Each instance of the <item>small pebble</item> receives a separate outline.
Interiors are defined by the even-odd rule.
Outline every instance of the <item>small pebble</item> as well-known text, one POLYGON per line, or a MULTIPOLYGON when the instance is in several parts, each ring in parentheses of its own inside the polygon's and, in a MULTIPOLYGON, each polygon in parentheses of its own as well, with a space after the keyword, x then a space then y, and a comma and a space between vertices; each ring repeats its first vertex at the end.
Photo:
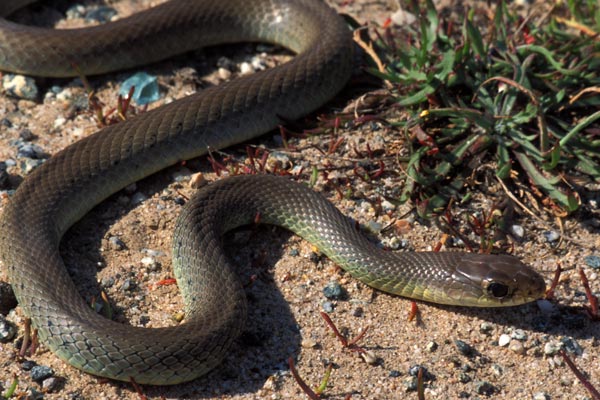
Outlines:
POLYGON ((526 341, 528 337, 526 333, 521 329, 516 329, 512 332, 511 337, 512 338, 521 341, 526 341))
POLYGON ((318 344, 314 339, 310 338, 304 338, 306 339, 302 339, 301 346, 304 348, 313 348, 313 349, 318 347, 318 344))
POLYGON ((391 370, 389 373, 389 377, 393 378, 400 377, 401 375, 400 371, 396 370, 391 370))
POLYGON ((76 19, 81 18, 85 15, 86 9, 83 5, 77 4, 71 6, 66 10, 65 14, 68 19, 76 19))
POLYGON ((22 76, 24 75, 5 74, 2 79, 2 84, 4 89, 8 95, 27 100, 36 100, 38 96, 38 89, 34 79, 30 77, 22 76))
POLYGON ((427 343, 426 347, 429 352, 435 352, 438 348, 438 344, 434 341, 429 341, 431 342, 427 343))
POLYGON ((472 380, 471 376, 464 372, 460 372, 458 378, 459 382, 463 383, 467 383, 471 381, 472 380))
POLYGON ((481 333, 488 334, 489 334, 493 331, 494 327, 493 324, 492 324, 488 322, 482 322, 479 329, 481 333))
POLYGON ((519 341, 514 340, 510 342, 509 349, 510 350, 516 354, 522 355, 525 354, 525 348, 523 344, 519 341))
POLYGON ((490 383, 486 381, 476 381, 478 382, 474 382, 474 388, 477 394, 485 395, 489 396, 493 394, 496 390, 496 388, 490 383))
POLYGON ((551 302, 545 299, 541 299, 536 301, 536 303, 538 307, 542 313, 547 315, 556 313, 559 311, 557 307, 551 302))
POLYGON ((519 239, 522 239, 524 236, 524 230, 522 226, 520 225, 516 225, 516 224, 511 226, 511 231, 514 236, 519 239))
POLYGON ((475 354, 475 350, 472 346, 461 340, 454 340, 454 342, 456 346, 460 353, 468 357, 472 356, 475 354))
POLYGON ((558 353, 558 352, 561 348, 561 345, 550 342, 549 342, 544 345, 544 350, 543 350, 545 355, 552 356, 558 353))
POLYGON ((21 364, 21 369, 25 371, 29 371, 34 367, 36 366, 36 363, 30 360, 24 360, 21 364))
POLYGON ((132 290, 135 286, 135 283, 130 279, 126 279, 123 283, 121 287, 121 290, 126 291, 132 290))
POLYGON ((401 248, 401 239, 395 236, 392 237, 388 239, 386 238, 382 241, 386 247, 388 247, 393 250, 397 250, 401 248))
POLYGON ((579 344, 573 339, 568 337, 564 337, 560 340, 563 346, 562 347, 568 352, 575 355, 580 356, 583 352, 583 350, 579 344))
POLYGON ((119 251, 125 249, 126 245, 125 244, 119 237, 115 236, 110 236, 109 238, 109 242, 111 249, 119 251))
POLYGON ((383 200, 381 203, 382 210, 387 213, 387 212, 391 212, 395 210, 396 208, 396 206, 392 203, 387 200, 383 200))
POLYGON ((288 155, 280 152, 271 152, 268 156, 266 164, 266 169, 270 172, 275 172, 284 170, 288 170, 293 167, 293 163, 288 155))
POLYGON ((24 143, 18 147, 17 156, 19 158, 42 159, 47 158, 44 153, 43 149, 39 146, 34 144, 28 143, 24 143))
POLYGON ((533 400, 551 400, 550 395, 547 394, 543 392, 535 392, 533 396, 533 400))
POLYGON ((290 248, 289 254, 290 256, 295 257, 299 256, 299 254, 300 254, 298 249, 294 248, 292 248, 291 250, 290 248))
POLYGON ((498 377, 503 375, 504 371, 504 368, 501 366, 497 364, 493 364, 491 367, 491 369, 494 375, 498 376, 498 377))
POLYGON ((406 392, 410 392, 418 390, 417 389, 418 384, 418 380, 416 377, 410 376, 403 380, 403 384, 406 392))
POLYGON ((55 119, 53 123, 53 128, 56 129, 60 128, 66 123, 67 119, 63 117, 59 117, 55 119))
POLYGON ((508 346, 511 340, 511 337, 507 334, 503 334, 499 337, 498 341, 498 345, 501 347, 505 347, 508 346))
POLYGON ((10 341, 15 337, 17 330, 15 326, 2 315, 0 313, 0 343, 6 343, 10 341))
POLYGON ((338 300, 345 298, 346 293, 342 286, 339 283, 335 282, 329 282, 323 289, 323 294, 327 299, 331 299, 338 300))
POLYGON ((24 174, 28 174, 38 167, 44 163, 44 160, 38 159, 24 158, 19 161, 19 166, 21 170, 24 174))
POLYGON ((423 381, 431 381, 435 379, 435 376, 429 372, 427 368, 421 365, 417 364, 409 367, 408 372, 410 376, 418 377, 419 372, 420 370, 422 371, 422 375, 423 381))
POLYGON ((334 311, 334 307, 333 303, 329 301, 325 301, 322 305, 323 311, 327 313, 331 313, 334 311))
POLYGON ((31 379, 35 381, 41 381, 54 375, 54 372, 50 367, 37 365, 31 369, 30 374, 31 379))
POLYGON ((19 132, 19 137, 24 141, 30 141, 36 138, 36 137, 32 132, 30 129, 25 128, 19 132))
POLYGON ((589 255, 583 258, 586 265, 592 268, 596 269, 600 269, 600 256, 593 255, 589 255))
POLYGON ((154 257, 158 257, 165 256, 165 254, 163 251, 159 250, 157 250, 144 248, 140 251, 143 253, 149 256, 154 257))
POLYGON ((254 71, 254 69, 251 63, 245 62, 244 62, 240 64, 240 74, 243 75, 248 75, 253 73, 254 71))
POLYGON ((356 317, 360 317, 363 316, 364 312, 364 311, 362 307, 354 307, 351 312, 352 316, 356 317))
POLYGON ((109 288, 113 286, 115 282, 115 281, 114 277, 103 277, 101 281, 101 286, 105 288, 109 288))
POLYGON ((146 256, 148 257, 144 257, 141 259, 141 263, 150 271, 156 271, 160 269, 160 264, 152 257, 146 256))
POLYGON ((141 192, 137 192, 131 197, 130 202, 133 205, 137 205, 141 203, 147 199, 147 196, 141 192))
POLYGON ((376 365, 378 361, 378 359, 376 355, 371 351, 367 350, 365 351, 360 353, 361 356, 366 363, 370 365, 376 365))
POLYGON ((160 99, 160 93, 157 78, 141 71, 131 76, 121 83, 121 86, 119 90, 119 94, 124 97, 128 96, 129 92, 132 87, 135 87, 132 98, 138 105, 145 105, 156 101, 160 99))
POLYGON ((380 223, 373 220, 369 220, 366 225, 367 230, 374 234, 379 234, 381 231, 383 227, 384 226, 380 223))
POLYGON ((94 8, 87 12, 85 17, 86 21, 92 22, 96 22, 105 23, 110 21, 117 15, 117 11, 114 8, 106 6, 100 6, 95 8, 94 8))
POLYGON ((35 388, 31 387, 25 392, 24 397, 20 397, 24 400, 43 400, 44 398, 44 394, 40 392, 38 392, 35 388))
POLYGON ((225 68, 221 67, 219 67, 217 71, 218 75, 221 80, 228 80, 231 78, 232 72, 229 70, 225 68))
POLYGON ((554 231, 545 231, 544 230, 543 235, 546 241, 552 244, 560 239, 560 235, 558 232, 554 231))
POLYGON ((194 174, 190 176, 189 186, 192 188, 197 189, 202 187, 206 185, 208 182, 206 179, 204 174, 200 172, 194 174))
POLYGON ((59 379, 55 377, 49 377, 51 378, 44 379, 42 383, 42 387, 45 393, 46 392, 51 392, 55 390, 58 386, 59 382, 59 379))

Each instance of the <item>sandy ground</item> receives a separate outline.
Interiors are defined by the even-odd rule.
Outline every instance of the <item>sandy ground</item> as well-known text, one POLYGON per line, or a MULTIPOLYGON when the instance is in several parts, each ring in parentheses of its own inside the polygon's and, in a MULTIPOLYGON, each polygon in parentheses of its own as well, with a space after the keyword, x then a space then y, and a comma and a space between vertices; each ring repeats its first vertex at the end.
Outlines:
MULTIPOLYGON (((330 399, 394 399, 417 398, 411 368, 420 365, 427 369, 425 392, 426 399, 487 398, 510 399, 591 399, 556 351, 563 347, 594 384, 600 385, 598 348, 599 324, 588 319, 581 307, 587 303, 576 269, 581 267, 587 273, 593 293, 600 294, 598 272, 582 261, 599 247, 597 194, 585 193, 583 210, 563 221, 565 234, 576 241, 548 242, 544 232, 561 230, 556 220, 543 213, 540 221, 516 209, 513 222, 524 229, 523 240, 514 241, 514 253, 540 272, 549 284, 558 261, 564 269, 552 311, 534 304, 498 310, 456 308, 420 303, 417 320, 408 322, 411 301, 378 292, 353 279, 297 237, 279 229, 261 226, 227 235, 233 257, 243 282, 258 277, 246 290, 250 307, 247 329, 221 365, 202 379, 172 387, 142 387, 149 399, 276 399, 305 398, 287 366, 287 358, 294 358, 300 375, 313 387, 318 385, 329 363, 334 367, 324 394, 330 399), (342 348, 319 314, 325 307, 334 309, 328 315, 349 338, 370 327, 359 344, 374 354, 375 362, 367 364, 358 353, 342 348), (322 289, 331 282, 340 283, 347 295, 341 300, 327 300, 322 289)), ((205 158, 167 169, 111 197, 71 229, 63 241, 62 252, 83 296, 91 302, 103 289, 108 294, 118 320, 146 327, 174 325, 183 312, 176 286, 156 284, 171 277, 170 246, 172 227, 185 198, 193 193, 188 184, 192 173, 201 172, 207 180, 219 179, 205 158)), ((443 237, 437 223, 417 219, 411 204, 396 206, 381 199, 399 194, 405 178, 396 157, 403 154, 404 134, 378 122, 355 126, 348 122, 335 134, 290 139, 291 149, 284 149, 277 131, 251 142, 252 149, 265 149, 286 168, 305 166, 300 179, 306 181, 313 166, 323 172, 315 186, 343 211, 366 227, 394 226, 376 237, 385 245, 399 244, 407 250, 429 250, 443 237), (371 182, 362 181, 354 171, 356 165, 375 171, 382 160, 387 173, 371 182), (337 151, 327 156, 326 150, 337 138, 344 138, 337 151), (341 199, 332 183, 353 193, 349 199, 341 199), (368 148, 376 157, 372 159, 365 157, 368 148)), ((14 141, 27 129, 35 136, 29 141, 49 155, 97 130, 94 118, 86 109, 85 90, 68 80, 37 80, 43 100, 28 101, 0 95, 0 117, 11 121, 0 125, 0 160, 15 160, 8 189, 1 191, 1 208, 23 175, 14 141), (56 85, 69 91, 69 98, 46 94, 56 85)), ((215 68, 222 54, 238 65, 264 50, 255 46, 241 45, 202 51, 143 69, 159 77, 162 99, 150 108, 223 80, 215 68)), ((52 369, 59 385, 43 397, 47 399, 139 399, 132 385, 103 380, 80 372, 62 362, 42 346, 29 360, 52 369)), ((470 239, 478 240, 464 221, 468 215, 485 212, 506 196, 495 180, 483 181, 471 204, 451 209, 459 227, 470 239)), ((31 388, 42 391, 17 358, 16 341, 0 344, 0 389, 6 390, 15 375, 19 377, 18 394, 31 388)), ((392 1, 357 1, 334 4, 337 8, 361 21, 384 22, 396 8, 392 1)), ((366 92, 360 73, 342 94, 319 113, 329 120, 366 92)), ((101 101, 114 106, 118 84, 132 72, 126 72, 91 79, 101 101)), ((150 1, 116 3, 115 7, 125 14, 149 6, 150 1)), ((246 145, 225 150, 229 157, 244 163, 246 145)), ((22 315, 18 309, 8 316, 22 334, 22 315)), ((268 55, 259 58, 270 67, 287 58, 268 55)), ((313 127, 316 119, 316 114, 298 123, 303 127, 313 127)), ((386 112, 388 120, 403 118, 402 110, 386 112)))

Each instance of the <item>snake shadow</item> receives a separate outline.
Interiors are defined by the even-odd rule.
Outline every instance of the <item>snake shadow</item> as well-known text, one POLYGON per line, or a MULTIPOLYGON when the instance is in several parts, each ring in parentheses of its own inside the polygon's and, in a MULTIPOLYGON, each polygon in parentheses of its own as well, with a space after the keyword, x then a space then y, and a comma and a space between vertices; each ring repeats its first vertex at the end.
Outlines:
MULTIPOLYGON (((285 243, 292 234, 284 230, 264 225, 238 229, 225 236, 226 250, 245 287, 248 303, 248 315, 244 332, 234 344, 221 364, 207 375, 190 382, 173 386, 144 386, 144 393, 150 397, 183 398, 195 399, 214 398, 223 395, 255 393, 265 386, 267 378, 288 372, 287 359, 299 355, 301 339, 297 321, 293 317, 290 307, 275 284, 272 271, 285 250, 285 243)), ((89 302, 93 298, 100 298, 101 292, 106 290, 105 282, 98 282, 97 272, 100 265, 106 265, 102 248, 116 221, 134 210, 135 206, 121 204, 123 193, 119 192, 100 204, 68 231, 61 243, 61 252, 70 273, 83 297, 89 302)), ((126 305, 111 301, 115 321, 129 323, 123 315, 131 300, 145 297, 144 288, 148 282, 142 282, 136 260, 126 264, 135 266, 128 272, 118 265, 111 274, 116 282, 109 297, 124 297, 126 305), (133 288, 125 292, 121 286, 125 277, 130 277, 133 282, 133 288)), ((178 167, 172 167, 139 182, 136 189, 149 197, 161 193, 171 180, 171 176, 178 167)), ((130 384, 112 381, 105 384, 114 385, 118 391, 124 394, 135 391, 130 384)), ((129 259, 145 257, 138 249, 144 238, 125 250, 132 254, 129 259)), ((128 245, 131 238, 122 235, 123 241, 128 245)), ((132 229, 127 231, 139 236, 139 231, 132 229)))

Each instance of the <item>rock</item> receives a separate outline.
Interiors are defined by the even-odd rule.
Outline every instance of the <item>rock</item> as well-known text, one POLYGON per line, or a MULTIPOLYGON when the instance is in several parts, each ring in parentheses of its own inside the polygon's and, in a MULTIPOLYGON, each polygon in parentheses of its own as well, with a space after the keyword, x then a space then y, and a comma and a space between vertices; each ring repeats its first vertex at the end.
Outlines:
POLYGON ((371 351, 368 350, 364 352, 360 352, 360 354, 363 359, 367 364, 371 365, 375 365, 378 363, 378 359, 376 355, 371 351))
POLYGON ((18 145, 17 158, 43 159, 47 157, 43 149, 39 146, 34 144, 28 143, 22 143, 18 145))
POLYGON ((134 289, 136 285, 135 286, 135 282, 130 279, 125 279, 121 287, 121 290, 125 291, 129 291, 134 289))
POLYGON ((132 98, 138 105, 145 105, 159 100, 160 94, 157 78, 144 72, 139 72, 131 76, 121 83, 121 86, 119 90, 119 94, 124 97, 127 97, 131 88, 135 86, 132 98))
POLYGON ((560 237, 560 234, 555 231, 547 231, 543 232, 543 235, 547 242, 548 242, 552 244, 558 241, 560 237))
POLYGON ((511 340, 511 337, 507 334, 503 334, 499 337, 498 341, 498 345, 501 347, 505 347, 508 346, 511 340))
POLYGON ((6 343, 11 341, 15 337, 17 330, 15 326, 2 315, 0 315, 0 343, 6 343))
POLYGON ((117 15, 117 11, 114 8, 106 6, 100 6, 93 8, 88 12, 87 12, 85 17, 86 21, 92 22, 96 22, 105 23, 110 21, 117 15))
POLYGON ((359 317, 363 316, 364 312, 363 308, 359 306, 352 309, 351 314, 351 315, 355 317, 359 317))
POLYGON ((32 132, 32 131, 26 128, 19 132, 19 137, 24 141, 30 141, 35 139, 36 137, 32 132))
POLYGON ((577 342, 577 341, 569 337, 565 337, 561 338, 562 347, 568 352, 575 355, 579 356, 583 353, 583 349, 581 347, 577 342))
POLYGON ((38 364, 30 360, 24 360, 21 364, 21 369, 25 371, 29 371, 38 364))
POLYGON ((54 375, 54 372, 50 367, 37 365, 31 369, 30 374, 31 379, 35 381, 42 381, 54 375))
POLYGON ((478 382, 474 382, 474 388, 477 394, 479 394, 489 396, 496 392, 496 388, 490 383, 486 381, 476 381, 478 382))
POLYGON ((341 300, 345 298, 346 297, 346 293, 342 286, 339 283, 335 282, 330 282, 330 283, 326 285, 323 289, 323 295, 328 299, 341 300))
POLYGON ((140 192, 137 192, 131 197, 130 202, 133 205, 137 205, 141 203, 147 199, 147 197, 144 193, 140 192))
POLYGON ((458 340, 454 340, 454 342, 459 352, 465 356, 469 357, 474 356, 476 352, 474 348, 470 345, 463 341, 456 339, 458 340))
POLYGON ((44 379, 42 383, 42 387, 45 393, 46 392, 51 392, 55 391, 58 387, 59 383, 60 382, 58 378, 54 377, 49 377, 51 378, 44 379))
POLYGON ((38 96, 38 89, 34 79, 30 77, 28 77, 21 75, 9 74, 5 74, 2 79, 2 84, 4 89, 8 95, 27 100, 36 100, 38 96))
POLYGON ((329 301, 325 301, 322 305, 323 311, 327 313, 331 313, 334 311, 334 307, 333 303, 329 301))
POLYGON ((435 380, 435 376, 429 372, 427 368, 424 366, 417 364, 409 367, 408 372, 410 376, 418 377, 419 371, 423 372, 422 373, 422 377, 423 381, 431 381, 435 380))
POLYGON ((512 332, 511 337, 512 338, 519 341, 526 341, 528 337, 526 333, 521 329, 516 329, 512 332))
POLYGON ((430 341, 426 346, 427 350, 430 352, 435 352, 438 348, 438 344, 434 341, 430 341))
POLYGON ((160 263, 159 263, 152 257, 146 256, 148 257, 142 257, 141 262, 148 270, 149 271, 154 272, 160 270, 160 263))
POLYGON ((108 240, 111 249, 119 251, 125 249, 126 247, 125 243, 118 237, 116 236, 110 236, 108 240))
POLYGON ((519 341, 514 340, 510 342, 509 349, 510 350, 515 353, 521 355, 525 354, 525 350, 526 350, 523 344, 519 341))
POLYGON ((600 256, 593 255, 589 255, 583 258, 586 265, 592 268, 596 269, 600 269, 600 256))
POLYGON ((553 356, 558 353, 562 346, 558 344, 550 342, 549 342, 544 345, 544 354, 548 356, 553 356))
POLYGON ((524 228, 520 225, 512 225, 510 229, 511 229, 512 234, 518 239, 522 239, 524 236, 524 228))

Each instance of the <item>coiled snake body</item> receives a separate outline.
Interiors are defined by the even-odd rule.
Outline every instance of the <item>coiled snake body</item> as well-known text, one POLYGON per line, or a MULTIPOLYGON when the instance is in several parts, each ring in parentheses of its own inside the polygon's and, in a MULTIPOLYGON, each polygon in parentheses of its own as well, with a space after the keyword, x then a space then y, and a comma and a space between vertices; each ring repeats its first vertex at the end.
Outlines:
MULTIPOLYGON (((282 225, 305 237, 355 277, 372 286, 391 293, 440 303, 479 306, 517 305, 537 298, 544 289, 544 279, 512 257, 456 253, 395 253, 381 251, 357 233, 353 225, 320 195, 282 178, 263 176, 230 178, 207 187, 184 208, 173 238, 174 269, 187 308, 186 321, 176 327, 148 329, 115 323, 95 314, 79 295, 57 250, 63 233, 99 202, 127 185, 175 163, 205 154, 208 148, 222 148, 261 135, 285 121, 296 119, 322 105, 343 87, 351 72, 352 43, 348 29, 337 14, 319 0, 227 0, 219 1, 175 0, 111 24, 72 32, 26 27, 0 19, 0 69, 32 75, 62 77, 75 75, 74 65, 85 74, 97 74, 147 63, 210 44, 249 41, 277 42, 298 54, 290 63, 209 89, 105 129, 62 150, 26 178, 4 210, 0 225, 0 255, 22 309, 32 320, 43 342, 62 359, 89 373, 121 380, 135 379, 138 383, 173 384, 197 378, 218 364, 243 327, 246 298, 221 248, 222 233, 253 221, 258 212, 263 222, 282 225)), ((0 15, 5 15, 33 0, 2 0, 0 15)))

